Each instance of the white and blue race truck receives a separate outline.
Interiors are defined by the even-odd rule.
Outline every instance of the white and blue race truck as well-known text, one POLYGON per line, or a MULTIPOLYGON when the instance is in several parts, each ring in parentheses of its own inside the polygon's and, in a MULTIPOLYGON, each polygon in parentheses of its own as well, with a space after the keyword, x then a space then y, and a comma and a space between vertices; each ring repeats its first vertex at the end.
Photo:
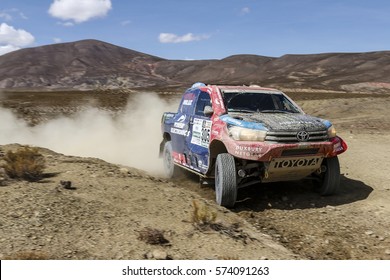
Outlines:
POLYGON ((201 179, 215 181, 216 200, 218 204, 227 207, 233 207, 236 201, 238 189, 252 184, 283 181, 299 180, 305 178, 311 178, 318 182, 321 195, 330 195, 336 193, 340 186, 340 170, 338 155, 348 150, 346 143, 339 137, 330 121, 306 115, 289 97, 279 90, 254 86, 225 86, 197 83, 184 92, 177 112, 167 112, 163 114, 161 126, 162 132, 162 141, 160 145, 160 156, 163 157, 165 173, 170 178, 176 175, 179 169, 186 169, 199 175, 201 179))

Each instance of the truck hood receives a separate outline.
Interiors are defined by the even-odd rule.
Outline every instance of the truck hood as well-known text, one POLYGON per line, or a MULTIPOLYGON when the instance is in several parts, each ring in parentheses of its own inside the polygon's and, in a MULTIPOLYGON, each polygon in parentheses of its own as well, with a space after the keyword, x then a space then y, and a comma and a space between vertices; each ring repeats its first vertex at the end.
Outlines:
POLYGON ((311 131, 325 130, 331 126, 330 122, 322 119, 310 116, 305 114, 291 113, 229 113, 228 115, 224 115, 219 118, 229 124, 243 127, 247 128, 264 130, 273 131, 298 131, 302 130, 311 131))

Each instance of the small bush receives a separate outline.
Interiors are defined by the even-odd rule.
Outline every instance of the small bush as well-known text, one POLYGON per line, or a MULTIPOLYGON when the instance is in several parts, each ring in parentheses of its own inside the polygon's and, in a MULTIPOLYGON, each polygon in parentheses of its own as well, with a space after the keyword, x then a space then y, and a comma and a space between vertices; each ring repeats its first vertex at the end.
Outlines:
POLYGON ((203 203, 198 202, 200 201, 194 200, 193 199, 192 205, 193 203, 192 222, 195 224, 202 225, 211 224, 215 222, 217 216, 216 212, 211 211, 209 207, 208 207, 203 203))
POLYGON ((9 177, 6 172, 5 169, 0 166, 0 186, 6 186, 8 182, 9 178, 9 177))
POLYGON ((45 160, 42 154, 39 153, 37 148, 25 147, 19 149, 15 152, 9 151, 6 153, 4 158, 5 162, 3 166, 4 170, 10 178, 27 180, 28 181, 37 181, 41 179, 43 174, 43 171, 45 167, 45 160))
POLYGON ((147 244, 158 245, 162 245, 170 243, 168 242, 170 241, 166 239, 163 234, 164 232, 157 229, 154 229, 147 227, 140 231, 139 230, 139 234, 138 239, 147 243, 147 244))
POLYGON ((213 211, 203 203, 201 203, 197 200, 193 200, 193 209, 192 218, 193 226, 198 230, 203 232, 208 231, 214 231, 227 236, 235 240, 241 240, 245 244, 247 244, 248 240, 256 240, 243 231, 238 223, 235 223, 227 226, 223 224, 216 221, 217 213, 213 211))

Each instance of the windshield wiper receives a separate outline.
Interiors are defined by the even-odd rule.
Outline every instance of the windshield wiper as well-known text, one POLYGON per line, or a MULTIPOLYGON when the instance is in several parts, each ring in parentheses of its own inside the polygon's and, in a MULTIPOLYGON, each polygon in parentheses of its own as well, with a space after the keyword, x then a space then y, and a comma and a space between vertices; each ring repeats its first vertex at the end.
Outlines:
POLYGON ((246 109, 228 109, 228 112, 235 112, 250 113, 255 113, 255 111, 246 109))
POLYGON ((258 112, 263 113, 292 113, 292 112, 284 110, 280 110, 274 109, 276 110, 261 110, 258 112))

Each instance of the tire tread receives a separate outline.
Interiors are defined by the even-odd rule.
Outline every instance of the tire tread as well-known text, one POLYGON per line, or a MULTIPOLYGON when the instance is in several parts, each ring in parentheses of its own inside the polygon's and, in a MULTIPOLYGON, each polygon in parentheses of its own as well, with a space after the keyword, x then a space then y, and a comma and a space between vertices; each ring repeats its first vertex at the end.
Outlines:
POLYGON ((215 176, 219 176, 218 181, 221 186, 216 186, 216 192, 220 191, 220 194, 216 193, 217 203, 222 206, 229 207, 233 207, 236 201, 237 195, 236 169, 235 165, 235 161, 233 156, 227 153, 224 153, 217 156, 216 166, 216 170, 219 170, 220 174, 215 173, 215 176))

